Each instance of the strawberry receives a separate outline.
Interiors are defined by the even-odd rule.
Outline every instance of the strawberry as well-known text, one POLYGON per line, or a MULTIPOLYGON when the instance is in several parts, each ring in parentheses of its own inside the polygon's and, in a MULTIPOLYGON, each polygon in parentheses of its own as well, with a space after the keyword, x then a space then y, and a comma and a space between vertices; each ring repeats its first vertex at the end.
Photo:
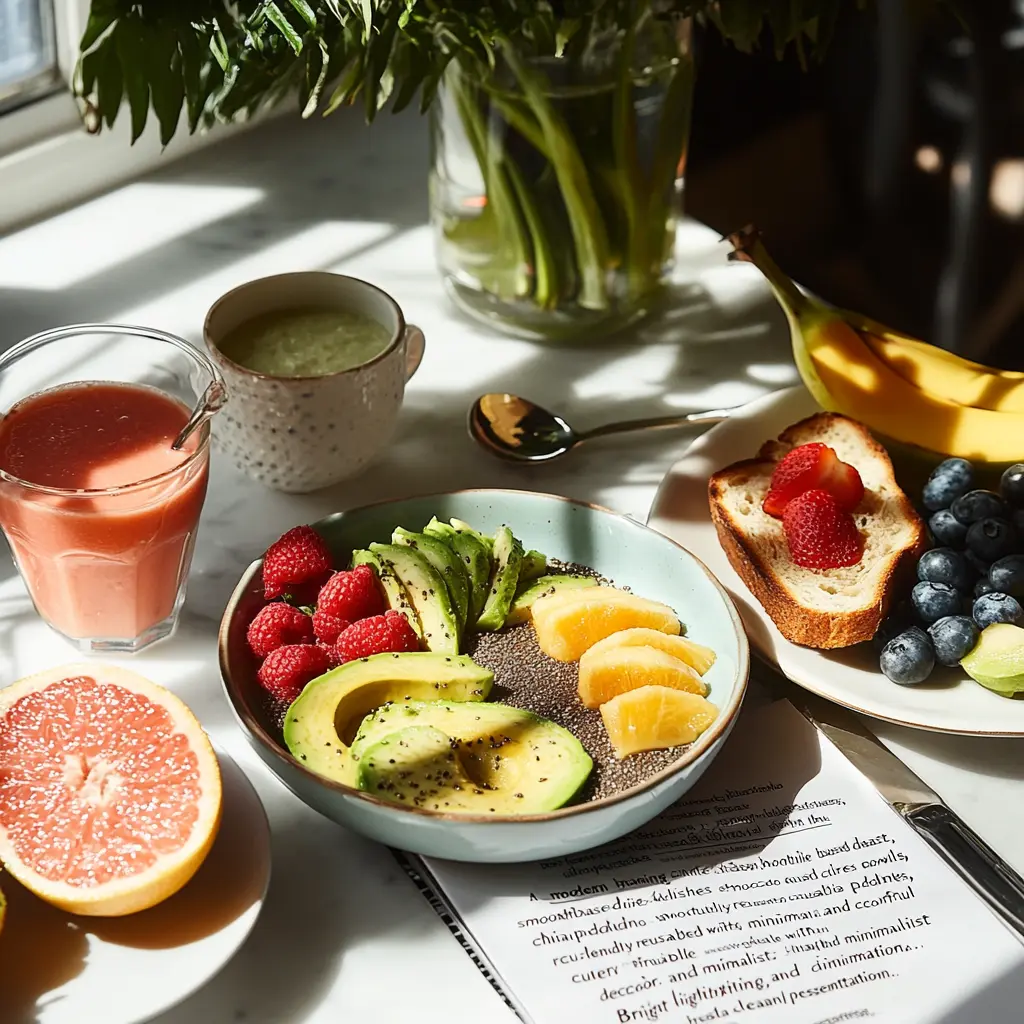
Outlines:
POLYGON ((782 517, 784 529, 791 557, 796 564, 811 569, 827 569, 853 565, 859 562, 862 556, 861 539, 852 515, 840 508, 832 494, 820 489, 812 489, 797 496, 788 503, 782 517))
POLYGON ((331 666, 331 658, 325 650, 313 644, 295 644, 281 647, 272 652, 263 663, 258 672, 258 680, 265 690, 280 700, 289 704, 296 699, 308 682, 327 671, 331 666))
POLYGON ((420 649, 419 639, 403 614, 389 609, 385 614, 365 618, 351 625, 340 634, 335 645, 335 661, 339 664, 380 653, 416 651, 420 649))
POLYGON ((310 526, 299 526, 289 531, 272 544, 264 556, 263 571, 264 594, 268 601, 286 595, 302 604, 315 596, 316 590, 328 577, 332 569, 331 555, 323 539, 310 526))
POLYGON ((317 599, 317 611, 341 620, 352 623, 364 618, 381 615, 386 609, 376 572, 370 565, 362 564, 350 570, 336 573, 325 583, 317 599))
POLYGON ((788 452, 775 468, 762 509, 774 518, 782 518, 785 508, 792 499, 809 490, 820 489, 832 494, 840 508, 852 512, 862 498, 864 491, 862 480, 856 468, 840 460, 833 448, 819 442, 799 446, 788 452))
POLYGON ((312 617, 312 630, 318 642, 330 648, 335 644, 340 633, 350 625, 350 621, 340 618, 325 611, 322 606, 318 606, 312 617))
POLYGON ((311 643, 314 636, 315 622, 309 616, 298 609, 280 601, 264 606, 253 619, 247 632, 247 640, 250 648, 257 657, 263 658, 282 646, 311 643))

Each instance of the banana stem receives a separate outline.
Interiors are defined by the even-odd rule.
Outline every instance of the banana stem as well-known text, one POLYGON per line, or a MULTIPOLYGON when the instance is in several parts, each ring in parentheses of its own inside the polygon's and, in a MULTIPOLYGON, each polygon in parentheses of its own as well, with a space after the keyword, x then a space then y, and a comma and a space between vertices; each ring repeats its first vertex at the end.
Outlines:
POLYGON ((732 260, 751 262, 761 271, 784 308, 791 316, 796 317, 810 309, 811 303, 797 287, 791 278, 782 271, 770 256, 764 246, 757 228, 751 225, 727 235, 728 241, 734 246, 734 252, 728 257, 732 260))

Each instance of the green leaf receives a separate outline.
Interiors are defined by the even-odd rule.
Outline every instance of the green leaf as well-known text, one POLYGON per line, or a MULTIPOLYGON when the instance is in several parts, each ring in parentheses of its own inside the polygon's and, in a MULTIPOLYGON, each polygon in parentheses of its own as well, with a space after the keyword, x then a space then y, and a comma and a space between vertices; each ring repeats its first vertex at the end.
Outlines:
POLYGON ((144 30, 145 55, 150 75, 150 87, 152 108, 159 121, 161 142, 166 147, 175 133, 185 98, 181 59, 178 52, 177 41, 171 29, 160 25, 149 25, 144 30))
POLYGON ((231 56, 229 52, 227 42, 220 27, 215 25, 214 30, 210 37, 209 43, 209 47, 219 65, 226 75, 231 67, 231 56))
POLYGON ((133 18, 124 18, 118 22, 114 36, 124 84, 130 107, 131 119, 131 143, 134 144, 142 134, 147 123, 150 95, 150 85, 147 76, 145 47, 138 22, 133 18))
POLYGON ((304 0, 290 0, 291 5, 299 14, 311 29, 317 29, 317 17, 311 6, 304 0))
POLYGON ((92 95, 98 78, 100 67, 104 59, 105 48, 101 48, 93 52, 85 54, 79 62, 80 86, 80 95, 87 97, 92 95))
POLYGON ((317 48, 308 47, 305 72, 301 97, 303 118, 309 117, 316 111, 321 93, 326 80, 330 63, 330 55, 325 41, 321 39, 317 48))
POLYGON ((296 55, 302 52, 303 40, 293 27, 286 16, 273 0, 268 0, 264 4, 262 10, 268 20, 276 26, 296 55))
POLYGON ((97 89, 97 107, 108 128, 112 128, 120 109, 124 93, 124 86, 121 68, 115 48, 111 46, 103 46, 100 51, 101 59, 96 81, 97 89))
POLYGON ((183 85, 185 93, 189 131, 193 134, 198 127, 205 104, 206 95, 203 89, 202 72, 202 52, 197 34, 187 29, 178 33, 178 46, 180 55, 183 85))
POLYGON ((85 53, 91 49, 110 28, 118 18, 119 12, 116 4, 106 0, 94 0, 83 34, 79 43, 80 52, 85 53))
POLYGON ((362 0, 361 5, 364 31, 363 35, 364 41, 369 39, 373 28, 373 4, 372 0, 362 0))

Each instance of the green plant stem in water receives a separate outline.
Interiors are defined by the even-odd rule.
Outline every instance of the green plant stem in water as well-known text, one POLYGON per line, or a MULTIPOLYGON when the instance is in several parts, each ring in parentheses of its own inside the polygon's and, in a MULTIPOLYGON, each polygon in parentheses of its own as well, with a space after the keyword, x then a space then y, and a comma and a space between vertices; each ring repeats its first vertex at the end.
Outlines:
POLYGON ((510 44, 503 45, 503 53, 510 68, 522 87, 524 96, 541 128, 567 211, 576 251, 580 278, 578 304, 585 308, 600 310, 608 307, 606 276, 609 266, 609 246, 604 221, 589 180, 586 168, 567 125, 551 104, 542 86, 510 44))

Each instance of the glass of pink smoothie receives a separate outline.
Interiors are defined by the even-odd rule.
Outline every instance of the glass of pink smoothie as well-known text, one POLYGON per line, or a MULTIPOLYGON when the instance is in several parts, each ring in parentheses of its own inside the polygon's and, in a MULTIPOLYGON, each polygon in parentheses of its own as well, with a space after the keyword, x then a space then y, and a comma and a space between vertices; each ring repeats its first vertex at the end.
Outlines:
POLYGON ((207 489, 209 462, 209 420, 193 433, 180 451, 171 445, 212 384, 223 387, 218 371, 204 353, 184 340, 152 329, 117 325, 80 325, 48 331, 24 340, 0 356, 0 524, 37 611, 48 624, 83 650, 135 652, 173 633, 184 597, 199 517, 207 489))

